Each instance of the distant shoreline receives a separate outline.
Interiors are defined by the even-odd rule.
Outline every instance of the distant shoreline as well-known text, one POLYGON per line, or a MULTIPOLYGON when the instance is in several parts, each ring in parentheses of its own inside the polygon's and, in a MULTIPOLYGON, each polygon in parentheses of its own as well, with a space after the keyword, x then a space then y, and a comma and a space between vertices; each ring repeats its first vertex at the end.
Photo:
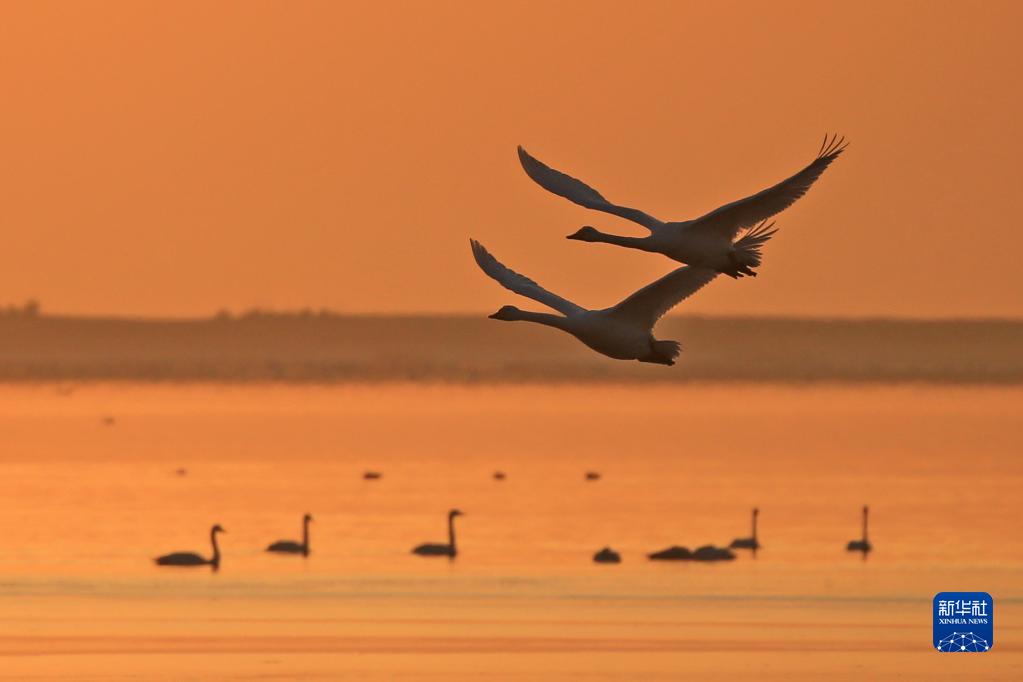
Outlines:
MULTIPOLYGON (((0 321, 11 318, 69 322, 146 323, 187 324, 209 322, 244 322, 256 319, 293 320, 326 319, 335 320, 479 320, 487 317, 493 310, 481 310, 474 312, 436 313, 411 313, 341 312, 330 309, 267 309, 257 308, 239 311, 224 310, 206 315, 83 314, 42 312, 26 314, 19 306, 8 306, 6 310, 0 307, 0 321)), ((669 313, 662 320, 667 321, 695 320, 709 322, 723 322, 744 321, 748 322, 837 323, 947 324, 994 324, 1023 325, 1023 317, 991 316, 906 317, 883 315, 825 316, 780 314, 718 315, 669 313)))
POLYGON ((161 319, 0 314, 0 382, 77 381, 157 381, 341 383, 349 382, 410 381, 474 383, 601 382, 624 383, 687 383, 698 382, 1019 384, 1023 383, 1023 320, 953 320, 667 317, 657 326, 657 337, 680 340, 683 350, 679 364, 671 368, 607 360, 568 337, 545 329, 493 321, 481 316, 415 316, 351 315, 309 311, 296 313, 254 313, 198 319, 161 319))

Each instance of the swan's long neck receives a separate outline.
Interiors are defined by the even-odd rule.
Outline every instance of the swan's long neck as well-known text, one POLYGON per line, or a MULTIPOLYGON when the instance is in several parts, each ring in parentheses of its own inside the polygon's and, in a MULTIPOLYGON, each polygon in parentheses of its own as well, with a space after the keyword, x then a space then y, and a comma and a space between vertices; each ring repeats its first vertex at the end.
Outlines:
POLYGON ((752 538, 755 542, 757 539, 757 527, 758 513, 758 509, 754 509, 752 513, 752 538))
POLYGON ((214 566, 218 566, 220 561, 220 552, 217 540, 217 533, 215 529, 211 530, 210 539, 212 547, 212 555, 210 563, 214 566))
POLYGON ((454 527, 454 515, 449 515, 448 524, 449 545, 451 550, 451 554, 454 555, 456 552, 456 547, 454 527))
POLYGON ((565 323, 567 318, 562 316, 548 313, 526 311, 521 309, 518 313, 518 319, 537 323, 553 327, 564 330, 566 329, 565 323))
POLYGON ((305 552, 308 552, 309 548, 309 527, 310 519, 304 517, 303 522, 303 540, 302 545, 305 552))
POLYGON ((653 247, 650 241, 649 237, 636 237, 617 235, 602 232, 594 230, 592 241, 612 244, 628 248, 632 248, 647 251, 651 251, 653 247))
POLYGON ((868 538, 868 514, 869 508, 864 506, 863 512, 863 516, 862 531, 863 541, 866 542, 868 538))

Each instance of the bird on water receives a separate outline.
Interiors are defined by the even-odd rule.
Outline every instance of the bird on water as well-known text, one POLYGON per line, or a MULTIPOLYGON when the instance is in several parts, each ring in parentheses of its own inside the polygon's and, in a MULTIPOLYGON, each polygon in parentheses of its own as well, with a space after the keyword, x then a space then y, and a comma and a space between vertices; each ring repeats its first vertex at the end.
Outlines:
POLYGON ((214 570, 219 568, 221 556, 217 540, 217 534, 225 532, 219 524, 215 524, 210 531, 210 540, 212 548, 212 556, 208 559, 196 553, 190 552, 176 552, 158 557, 154 560, 158 565, 165 566, 193 566, 210 565, 214 570))
POLYGON ((649 560, 668 561, 727 561, 735 559, 735 555, 730 549, 709 545, 702 546, 693 551, 683 546, 675 545, 647 555, 649 560))
POLYGON ((609 547, 605 547, 593 555, 593 561, 597 563, 620 563, 621 559, 620 554, 609 547))
POLYGON ((308 556, 310 552, 309 533, 309 525, 313 520, 312 515, 307 513, 303 516, 302 523, 303 530, 301 543, 289 540, 280 540, 269 545, 266 549, 267 552, 290 554, 300 554, 304 556, 308 556))
POLYGON ((683 546, 674 545, 663 550, 651 553, 647 555, 649 560, 673 561, 688 560, 692 560, 693 554, 688 548, 683 546))
POLYGON ((422 556, 446 556, 453 559, 457 556, 457 550, 454 527, 454 519, 465 514, 457 509, 451 509, 448 514, 448 543, 424 543, 413 548, 412 553, 422 556))
POLYGON ((758 508, 752 509, 752 523, 751 536, 744 538, 736 538, 730 543, 730 548, 737 549, 750 549, 755 551, 761 547, 758 540, 757 531, 757 523, 759 512, 758 508))
POLYGON ((868 538, 868 523, 869 507, 865 505, 862 509, 862 538, 858 540, 852 540, 847 543, 847 551, 857 551, 863 553, 864 557, 872 550, 872 546, 868 538))

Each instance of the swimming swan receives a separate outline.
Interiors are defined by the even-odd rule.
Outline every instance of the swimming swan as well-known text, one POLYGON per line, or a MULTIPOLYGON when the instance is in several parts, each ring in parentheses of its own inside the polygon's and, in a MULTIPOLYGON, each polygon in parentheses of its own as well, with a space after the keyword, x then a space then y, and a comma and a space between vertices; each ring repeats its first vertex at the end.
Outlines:
POLYGON ((669 365, 673 365, 680 352, 680 346, 676 341, 654 339, 652 330, 658 319, 670 309, 718 276, 715 270, 683 266, 636 292, 616 305, 603 310, 587 310, 548 291, 530 279, 509 269, 498 261, 477 241, 470 240, 476 262, 484 272, 511 291, 539 302, 557 311, 563 315, 525 311, 506 304, 489 318, 507 321, 529 321, 554 327, 570 334, 592 349, 611 358, 669 365))
POLYGON ((692 560, 693 554, 688 548, 683 546, 674 545, 665 549, 647 555, 648 560, 669 561, 692 560))
POLYGON ((444 544, 440 543, 427 543, 419 545, 412 550, 413 553, 422 556, 447 556, 451 558, 455 558, 457 554, 454 529, 454 518, 458 516, 464 515, 460 510, 454 509, 448 512, 448 534, 449 538, 448 543, 444 544))
POLYGON ((609 547, 605 547, 593 555, 593 561, 596 563, 620 563, 621 559, 620 554, 611 548, 609 547))
POLYGON ((221 556, 217 541, 217 534, 225 532, 219 524, 212 527, 210 533, 210 539, 212 547, 212 555, 210 559, 206 559, 197 553, 187 552, 178 552, 165 555, 158 557, 154 560, 158 565, 171 566, 192 566, 209 565, 216 570, 219 566, 221 556))
POLYGON ((760 548, 757 533, 757 522, 759 511, 756 507, 752 511, 752 533, 750 537, 744 538, 735 538, 728 547, 732 548, 751 549, 755 551, 760 548))
POLYGON ((309 546, 309 524, 314 518, 308 513, 303 516, 303 538, 301 543, 288 540, 281 540, 273 543, 266 548, 266 552, 296 554, 301 554, 308 557, 310 551, 309 546))
POLYGON ((730 549, 726 548, 717 547, 713 545, 707 545, 697 548, 692 554, 692 559, 696 561, 729 561, 735 559, 735 555, 730 549))
POLYGON ((862 512, 862 539, 858 540, 851 540, 847 545, 847 551, 857 551, 861 552, 865 555, 872 550, 872 546, 868 539, 868 521, 869 507, 864 505, 862 512))
POLYGON ((677 261, 694 266, 707 267, 736 278, 746 275, 756 276, 752 268, 761 265, 761 248, 776 232, 764 227, 764 221, 787 208, 804 195, 825 170, 846 148, 845 140, 826 136, 817 157, 801 171, 770 188, 720 207, 696 219, 672 222, 664 222, 642 211, 610 203, 596 190, 581 181, 547 166, 530 155, 519 145, 518 152, 521 165, 529 177, 542 187, 581 206, 618 216, 637 223, 651 231, 648 237, 631 237, 603 233, 590 226, 583 227, 567 238, 581 241, 606 243, 663 254, 677 261), (736 237, 744 231, 744 237, 736 241, 736 237))
POLYGON ((670 561, 726 561, 735 559, 735 555, 730 549, 717 547, 713 545, 706 545, 692 551, 685 547, 676 545, 647 555, 649 560, 670 561))

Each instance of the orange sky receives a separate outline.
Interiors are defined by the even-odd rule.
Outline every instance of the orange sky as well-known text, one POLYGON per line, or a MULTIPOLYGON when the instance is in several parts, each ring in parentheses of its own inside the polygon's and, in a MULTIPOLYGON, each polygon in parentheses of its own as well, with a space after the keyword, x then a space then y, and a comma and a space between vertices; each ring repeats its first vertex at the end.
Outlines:
POLYGON ((309 3, 22 3, 0 8, 0 220, 0 303, 38 297, 51 312, 161 315, 208 314, 221 307, 325 307, 354 312, 487 311, 503 303, 521 303, 475 269, 467 239, 475 235, 506 262, 582 305, 606 306, 673 267, 665 257, 563 239, 582 224, 627 230, 624 222, 577 207, 534 186, 518 167, 514 146, 521 142, 541 159, 584 178, 611 198, 671 220, 692 217, 779 180, 811 160, 825 131, 845 133, 853 144, 804 199, 783 215, 758 280, 720 280, 681 309, 706 314, 1022 316, 1023 290, 1015 261, 1022 252, 1020 173, 1023 52, 1017 36, 1023 13, 1018 3, 640 3, 309 3))

